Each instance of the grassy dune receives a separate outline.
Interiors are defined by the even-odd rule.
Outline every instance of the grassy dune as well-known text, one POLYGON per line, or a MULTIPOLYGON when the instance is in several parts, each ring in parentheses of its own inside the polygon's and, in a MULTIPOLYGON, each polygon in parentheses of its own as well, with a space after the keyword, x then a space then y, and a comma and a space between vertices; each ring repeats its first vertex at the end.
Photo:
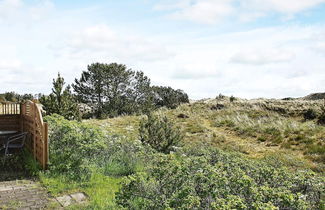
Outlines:
MULTIPOLYGON (((51 150, 52 154, 52 165, 50 171, 40 174, 40 180, 54 196, 62 195, 73 192, 84 192, 89 196, 90 202, 85 206, 71 206, 70 209, 120 209, 122 200, 119 196, 130 197, 124 202, 130 202, 134 205, 142 205, 141 196, 155 196, 147 200, 153 201, 159 197, 155 190, 160 189, 159 183, 168 183, 170 177, 181 178, 176 183, 184 179, 187 173, 193 173, 200 177, 202 172, 206 172, 210 170, 226 170, 213 175, 228 174, 227 170, 237 173, 243 174, 233 180, 240 181, 233 186, 241 186, 243 176, 255 183, 259 176, 263 176, 264 170, 275 173, 265 177, 264 181, 271 177, 275 178, 276 185, 281 185, 283 178, 288 183, 297 178, 302 177, 298 183, 304 183, 305 178, 313 183, 312 188, 316 192, 322 186, 316 181, 324 177, 325 143, 325 127, 318 125, 316 121, 305 121, 302 114, 311 108, 319 111, 324 101, 282 100, 244 100, 238 99, 232 102, 227 98, 203 100, 184 104, 175 109, 168 109, 164 108, 157 110, 157 114, 165 115, 184 132, 184 139, 181 145, 168 155, 154 152, 139 141, 139 124, 144 116, 124 116, 101 120, 84 120, 83 122, 69 121, 57 116, 47 118, 52 126, 51 134, 52 140, 51 150), (197 164, 202 168, 204 163, 205 170, 197 171, 193 165, 197 164), (161 175, 166 177, 154 184, 149 182, 158 179, 161 175), (158 171, 160 175, 154 178, 152 171, 158 171), (168 174, 173 167, 178 173, 168 174), (63 152, 61 143, 68 145, 63 152), (302 169, 311 169, 317 173, 312 173, 302 169), (166 164, 165 168, 159 165, 159 161, 166 164), (219 152, 214 153, 213 147, 218 148, 219 152), (210 165, 216 161, 220 165, 210 165), (152 177, 146 180, 147 175, 152 177), (200 160, 202 153, 204 158, 200 160), (210 162, 199 162, 203 160, 210 162), (57 162, 53 161, 54 156, 57 162), (184 171, 185 175, 179 172, 184 171)), ((267 180, 261 184, 256 184, 256 192, 264 192, 260 195, 247 193, 256 199, 259 195, 264 196, 265 187, 269 187, 267 180)), ((270 184, 274 187, 268 188, 276 196, 284 190, 270 184)), ((222 178, 215 177, 210 175, 203 175, 208 179, 214 177, 217 181, 210 180, 211 184, 219 182, 222 178)), ((298 199, 298 194, 290 194, 288 198, 290 202, 298 199)), ((230 183, 222 185, 220 189, 228 189, 230 183)), ((215 200, 230 205, 232 201, 227 202, 222 200, 215 200)), ((163 190, 173 189, 173 184, 163 190)), ((239 198, 233 196, 234 201, 239 202, 239 198)), ((287 186, 281 186, 285 189, 292 189, 287 186)), ((324 202, 324 196, 319 199, 324 202)), ((231 179, 226 175, 225 180, 231 179)), ((184 180, 194 178, 190 176, 184 180)), ((171 194, 167 193, 162 198, 171 194)))
MULTIPOLYGON (((190 104, 183 104, 176 109, 170 110, 162 108, 158 111, 172 119, 181 127, 185 134, 185 143, 191 143, 199 141, 210 143, 216 146, 227 150, 238 151, 252 158, 267 158, 271 160, 275 157, 280 159, 289 166, 296 168, 310 168, 319 172, 324 172, 325 152, 325 127, 319 125, 314 121, 305 121, 303 118, 303 113, 310 108, 320 111, 320 107, 324 104, 322 100, 311 101, 297 100, 269 100, 265 99, 251 100, 244 100, 238 99, 231 103, 227 97, 222 99, 212 99, 197 101, 190 104)), ((139 122, 142 116, 125 116, 103 120, 88 120, 84 122, 87 124, 95 124, 111 134, 123 135, 127 137, 135 139, 138 134, 138 130, 139 122)))

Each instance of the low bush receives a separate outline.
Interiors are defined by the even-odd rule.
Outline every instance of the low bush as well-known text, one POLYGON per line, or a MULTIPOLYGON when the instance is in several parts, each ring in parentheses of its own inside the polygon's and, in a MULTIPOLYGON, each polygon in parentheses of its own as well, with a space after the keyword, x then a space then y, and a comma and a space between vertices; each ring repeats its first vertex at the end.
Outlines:
POLYGON ((147 144, 159 152, 168 153, 176 146, 179 144, 183 137, 183 136, 179 128, 175 127, 174 123, 165 116, 156 115, 152 114, 148 114, 146 119, 144 119, 140 122, 139 135, 140 140, 145 144, 147 144))
POLYGON ((315 173, 308 171, 292 172, 285 168, 281 167, 274 167, 259 161, 249 160, 236 154, 221 152, 223 151, 208 148, 203 150, 196 147, 195 149, 185 150, 179 152, 175 154, 166 155, 162 154, 155 156, 152 166, 145 171, 128 177, 123 181, 121 189, 117 194, 117 203, 123 207, 129 209, 315 209, 322 208, 322 203, 320 195, 324 192, 324 177, 318 177, 315 173))
POLYGON ((322 112, 319 116, 317 120, 318 124, 323 125, 325 125, 325 107, 324 109, 323 107, 322 112))
POLYGON ((97 127, 74 121, 69 121, 58 115, 51 115, 53 116, 48 116, 44 119, 50 124, 49 137, 51 139, 50 148, 49 147, 51 156, 49 167, 52 176, 59 175, 63 175, 72 180, 79 181, 84 181, 88 180, 94 171, 100 171, 109 176, 123 176, 132 174, 142 169, 143 168, 144 154, 149 156, 150 152, 149 148, 144 147, 140 141, 130 140, 117 135, 109 135, 97 127))
POLYGON ((140 171, 144 168, 145 162, 145 158, 151 154, 149 148, 143 147, 140 141, 130 141, 126 139, 122 138, 115 138, 108 142, 108 148, 106 151, 105 159, 103 163, 104 169, 104 174, 111 176, 125 176, 133 174, 140 171))
POLYGON ((304 119, 307 120, 312 120, 316 119, 318 115, 317 116, 317 112, 313 109, 308 109, 304 114, 304 119))
POLYGON ((104 141, 105 137, 104 133, 100 130, 98 128, 73 121, 69 121, 58 115, 53 115, 45 117, 45 121, 49 122, 49 137, 51 140, 49 148, 51 156, 50 160, 49 169, 52 174, 63 174, 74 180, 79 180, 88 179, 91 174, 92 167, 95 161, 93 161, 96 157, 101 156, 100 154, 108 148, 104 141))

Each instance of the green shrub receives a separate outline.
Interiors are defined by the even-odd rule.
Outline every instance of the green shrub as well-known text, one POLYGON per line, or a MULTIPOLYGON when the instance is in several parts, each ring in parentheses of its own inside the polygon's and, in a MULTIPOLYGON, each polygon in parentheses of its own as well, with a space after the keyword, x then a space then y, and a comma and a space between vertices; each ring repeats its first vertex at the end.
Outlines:
POLYGON ((141 142, 149 145, 157 151, 165 153, 169 153, 173 148, 179 144, 183 137, 183 136, 179 128, 175 127, 174 123, 169 120, 166 116, 161 116, 152 114, 148 114, 146 119, 144 119, 140 122, 139 135, 141 142))
POLYGON ((149 157, 151 152, 149 148, 144 147, 140 141, 131 140, 115 135, 105 135, 105 133, 97 127, 88 125, 75 121, 69 121, 58 115, 53 115, 45 117, 45 120, 49 123, 50 153, 51 154, 50 158, 49 171, 52 176, 63 175, 72 180, 79 181, 87 181, 94 171, 99 171, 106 175, 113 176, 126 176, 142 170, 146 157, 149 157))
POLYGON ((49 149, 51 154, 50 159, 49 170, 54 174, 63 174, 74 180, 79 180, 88 179, 91 174, 91 169, 95 162, 94 159, 100 156, 107 147, 104 140, 104 135, 102 131, 95 127, 76 122, 77 121, 69 121, 58 115, 51 115, 53 116, 48 116, 44 119, 49 123, 49 136, 50 142, 49 149))
POLYGON ((294 172, 282 167, 273 167, 259 161, 253 161, 234 154, 225 153, 218 150, 208 149, 202 150, 197 147, 188 151, 184 150, 176 154, 166 155, 158 155, 153 159, 153 163, 146 172, 138 173, 124 179, 121 189, 117 194, 117 203, 123 207, 129 209, 314 209, 321 208, 322 203, 320 195, 324 192, 324 177, 319 177, 312 172, 307 171, 303 172, 294 172))
POLYGON ((313 120, 317 118, 317 112, 313 109, 308 109, 304 114, 304 119, 307 120, 313 120))
POLYGON ((140 141, 129 141, 125 139, 118 138, 109 142, 107 153, 105 156, 106 160, 104 160, 104 174, 112 176, 125 176, 133 174, 142 170, 144 166, 145 153, 148 157, 151 151, 145 150, 140 141))
POLYGON ((324 109, 323 107, 322 112, 319 116, 317 122, 319 123, 317 124, 325 125, 325 107, 324 109))
POLYGON ((229 98, 230 102, 233 102, 237 99, 233 96, 232 96, 229 98))

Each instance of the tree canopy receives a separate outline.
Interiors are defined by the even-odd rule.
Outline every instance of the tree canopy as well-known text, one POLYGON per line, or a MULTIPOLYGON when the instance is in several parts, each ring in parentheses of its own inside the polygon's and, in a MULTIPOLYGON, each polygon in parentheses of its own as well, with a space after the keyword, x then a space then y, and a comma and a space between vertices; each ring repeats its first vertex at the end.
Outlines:
POLYGON ((75 79, 75 82, 72 86, 76 94, 79 101, 91 105, 94 109, 96 117, 101 118, 108 116, 113 117, 124 114, 143 113, 147 113, 155 108, 163 106, 170 108, 175 108, 181 103, 188 102, 188 96, 182 90, 175 90, 170 87, 161 87, 151 86, 151 80, 141 71, 134 71, 126 67, 126 65, 114 63, 109 64, 99 63, 95 63, 88 66, 87 71, 82 72, 80 79, 75 79))

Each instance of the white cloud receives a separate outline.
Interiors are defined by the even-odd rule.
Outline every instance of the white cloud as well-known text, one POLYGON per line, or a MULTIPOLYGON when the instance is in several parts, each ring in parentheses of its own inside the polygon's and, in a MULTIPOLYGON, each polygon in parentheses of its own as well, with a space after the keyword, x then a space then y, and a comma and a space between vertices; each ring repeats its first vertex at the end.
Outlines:
POLYGON ((182 0, 178 0, 171 2, 167 2, 161 3, 155 6, 155 9, 166 10, 171 11, 169 15, 171 18, 186 20, 208 24, 213 24, 223 19, 230 17, 234 17, 242 21, 250 21, 269 14, 273 12, 282 14, 287 17, 291 17, 298 13, 312 8, 320 4, 325 3, 325 0, 251 0, 182 0))
POLYGON ((197 1, 193 4, 190 3, 183 8, 175 12, 170 16, 177 19, 182 19, 194 21, 201 23, 213 24, 219 21, 225 17, 230 15, 234 13, 234 9, 231 4, 231 0, 221 0, 217 1, 213 0, 200 0, 202 1, 197 1))
POLYGON ((324 0, 298 0, 300 1, 294 0, 244 0, 246 1, 241 1, 245 8, 251 9, 259 11, 273 11, 282 13, 287 14, 294 14, 314 7, 320 4, 325 2, 324 0))
POLYGON ((324 28, 321 32, 315 33, 313 37, 311 37, 311 49, 312 49, 317 52, 323 54, 325 54, 325 31, 324 28))
POLYGON ((28 9, 30 14, 31 18, 35 20, 40 20, 45 16, 46 16, 50 13, 55 9, 54 3, 52 1, 48 0, 42 0, 35 5, 34 5, 28 9))
POLYGON ((98 25, 87 27, 75 33, 65 41, 64 46, 66 55, 72 55, 72 57, 79 57, 100 56, 108 58, 119 58, 125 60, 134 60, 151 61, 168 58, 172 55, 165 47, 154 41, 144 37, 133 35, 126 35, 122 32, 117 31, 104 24, 98 25))
POLYGON ((23 6, 23 2, 20 0, 1 0, 0 3, 0 21, 4 19, 6 19, 13 15, 17 10, 23 6))
POLYGON ((21 66, 21 62, 17 59, 9 59, 7 60, 3 58, 1 58, 0 61, 0 70, 15 70, 20 68, 21 66))
POLYGON ((229 60, 234 63, 238 63, 256 65, 275 64, 273 63, 286 62, 290 61, 296 56, 291 52, 286 50, 274 49, 258 49, 254 50, 247 50, 240 52, 237 53, 229 60))
POLYGON ((312 47, 312 49, 313 49, 318 52, 324 54, 325 54, 325 42, 319 42, 315 43, 312 47))
POLYGON ((54 3, 50 0, 38 0, 30 4, 26 1, 20 0, 0 0, 0 24, 9 25, 19 25, 34 24, 36 20, 40 21, 46 19, 45 17, 49 16, 55 9, 54 3))
POLYGON ((279 98, 289 96, 300 96, 317 91, 322 91, 323 81, 321 78, 325 78, 325 69, 321 63, 325 62, 325 58, 310 48, 314 34, 322 30, 323 26, 307 27, 296 27, 281 27, 263 28, 256 30, 242 32, 230 33, 195 39, 184 39, 179 43, 172 43, 170 50, 174 51, 176 55, 168 66, 166 74, 171 78, 169 80, 164 77, 156 79, 161 84, 174 86, 176 85, 189 93, 192 98, 198 98, 213 97, 220 93, 251 98, 263 96, 279 98))

